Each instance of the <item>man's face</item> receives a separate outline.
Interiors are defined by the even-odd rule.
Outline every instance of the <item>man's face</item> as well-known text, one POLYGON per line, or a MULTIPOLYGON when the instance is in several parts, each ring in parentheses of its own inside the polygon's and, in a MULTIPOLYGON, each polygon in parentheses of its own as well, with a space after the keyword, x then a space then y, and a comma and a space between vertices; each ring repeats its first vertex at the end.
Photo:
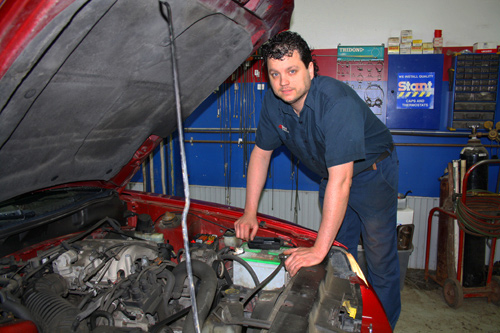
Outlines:
POLYGON ((292 106, 297 114, 303 109, 304 102, 311 85, 311 81, 314 76, 314 66, 312 61, 307 68, 300 58, 298 51, 294 51, 292 56, 285 56, 281 59, 275 59, 271 58, 267 59, 267 64, 270 84, 276 96, 292 106))

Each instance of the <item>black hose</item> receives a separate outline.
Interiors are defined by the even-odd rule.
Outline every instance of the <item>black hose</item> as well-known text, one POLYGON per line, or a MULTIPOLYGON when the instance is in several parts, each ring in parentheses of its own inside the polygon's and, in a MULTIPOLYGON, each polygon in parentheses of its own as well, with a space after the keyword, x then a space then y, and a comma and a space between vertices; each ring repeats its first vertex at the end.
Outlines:
POLYGON ((15 275, 11 277, 0 277, 0 285, 1 289, 0 290, 8 292, 13 295, 18 291, 20 286, 20 281, 19 283, 18 279, 22 280, 22 279, 19 275, 15 275))
POLYGON ((181 318, 186 315, 191 311, 191 307, 187 307, 161 321, 157 323, 149 329, 149 333, 155 333, 164 332, 165 329, 171 330, 167 325, 181 318))
MULTIPOLYGON (((200 282, 196 298, 197 302, 198 314, 200 322, 200 327, 203 327, 203 324, 209 312, 215 297, 218 281, 215 271, 207 264, 198 260, 192 260, 192 267, 193 275, 200 279, 200 282)), ((172 295, 174 299, 180 298, 184 285, 185 280, 187 276, 186 262, 184 261, 174 268, 173 273, 175 277, 175 283, 172 295)), ((194 332, 194 324, 193 311, 190 311, 184 324, 183 331, 187 333, 194 332)))
POLYGON ((0 308, 5 311, 10 312, 17 318, 25 320, 34 321, 33 317, 30 311, 26 307, 19 303, 13 300, 9 299, 8 294, 4 290, 0 290, 0 308))
POLYGON ((156 276, 159 278, 166 278, 166 286, 164 287, 164 291, 162 295, 163 305, 165 311, 168 307, 168 303, 172 295, 175 283, 176 280, 174 275, 171 271, 166 268, 156 276))
POLYGON ((218 251, 217 250, 217 255, 220 256, 227 254, 230 250, 230 247, 226 246, 227 247, 224 247, 218 251))
POLYGON ((33 285, 26 292, 23 299, 26 306, 31 312, 35 323, 40 327, 42 332, 69 332, 73 331, 80 332, 88 332, 86 325, 80 325, 76 328, 73 324, 78 313, 78 309, 72 304, 61 297, 68 293, 67 283, 61 275, 53 274, 49 274, 35 281, 33 285))
POLYGON ((260 282, 259 281, 258 277, 252 267, 244 260, 240 257, 234 255, 228 254, 226 254, 221 256, 222 261, 223 260, 231 260, 236 261, 246 268, 249 273, 251 276, 254 282, 255 286, 258 286, 260 282))
POLYGON ((97 326, 97 318, 102 317, 106 318, 108 322, 108 326, 114 327, 114 320, 112 314, 106 311, 98 310, 94 312, 93 312, 89 319, 90 321, 90 326, 91 330, 94 330, 97 326))
POLYGON ((120 226, 120 224, 114 219, 107 217, 104 218, 100 220, 95 224, 84 232, 75 236, 67 241, 66 243, 71 244, 79 240, 84 238, 90 234, 95 230, 100 227, 104 224, 107 223, 113 228, 119 232, 121 231, 120 226))
POLYGON ((243 306, 245 306, 250 299, 253 298, 255 294, 268 284, 279 272, 284 265, 284 261, 281 261, 277 268, 264 280, 251 291, 242 301, 243 306))

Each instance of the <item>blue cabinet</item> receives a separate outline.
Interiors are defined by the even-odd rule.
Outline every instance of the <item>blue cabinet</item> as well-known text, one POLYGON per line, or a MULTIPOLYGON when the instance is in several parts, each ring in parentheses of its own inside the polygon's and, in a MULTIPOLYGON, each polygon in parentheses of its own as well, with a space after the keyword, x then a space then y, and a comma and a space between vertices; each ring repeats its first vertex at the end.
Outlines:
POLYGON ((443 66, 444 56, 440 54, 424 55, 390 55, 388 58, 388 82, 387 113, 386 124, 391 129, 405 129, 438 130, 444 116, 442 111, 443 85, 443 66))

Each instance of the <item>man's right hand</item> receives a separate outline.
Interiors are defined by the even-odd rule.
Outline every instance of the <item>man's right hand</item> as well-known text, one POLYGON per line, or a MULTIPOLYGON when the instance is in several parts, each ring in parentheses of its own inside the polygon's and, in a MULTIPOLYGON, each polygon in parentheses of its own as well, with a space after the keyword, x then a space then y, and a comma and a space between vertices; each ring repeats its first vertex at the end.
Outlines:
POLYGON ((248 214, 243 214, 243 216, 236 221, 235 224, 236 237, 245 240, 253 240, 257 233, 259 226, 256 216, 248 214))

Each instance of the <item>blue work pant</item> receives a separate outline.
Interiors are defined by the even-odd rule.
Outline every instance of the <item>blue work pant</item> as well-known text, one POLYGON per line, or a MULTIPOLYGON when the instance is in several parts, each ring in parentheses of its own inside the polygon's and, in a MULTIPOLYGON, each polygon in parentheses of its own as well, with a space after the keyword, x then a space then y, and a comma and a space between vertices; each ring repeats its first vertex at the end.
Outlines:
MULTIPOLYGON (((388 157, 377 163, 377 170, 364 171, 353 177, 348 206, 342 225, 337 235, 336 240, 346 246, 351 254, 357 259, 357 247, 362 236, 367 266, 367 279, 374 289, 385 310, 390 324, 394 328, 399 317, 401 309, 400 288, 400 269, 397 248, 397 205, 398 183, 398 160, 395 148, 388 157)), ((322 208, 327 181, 325 178, 320 184, 319 199, 322 208)))

